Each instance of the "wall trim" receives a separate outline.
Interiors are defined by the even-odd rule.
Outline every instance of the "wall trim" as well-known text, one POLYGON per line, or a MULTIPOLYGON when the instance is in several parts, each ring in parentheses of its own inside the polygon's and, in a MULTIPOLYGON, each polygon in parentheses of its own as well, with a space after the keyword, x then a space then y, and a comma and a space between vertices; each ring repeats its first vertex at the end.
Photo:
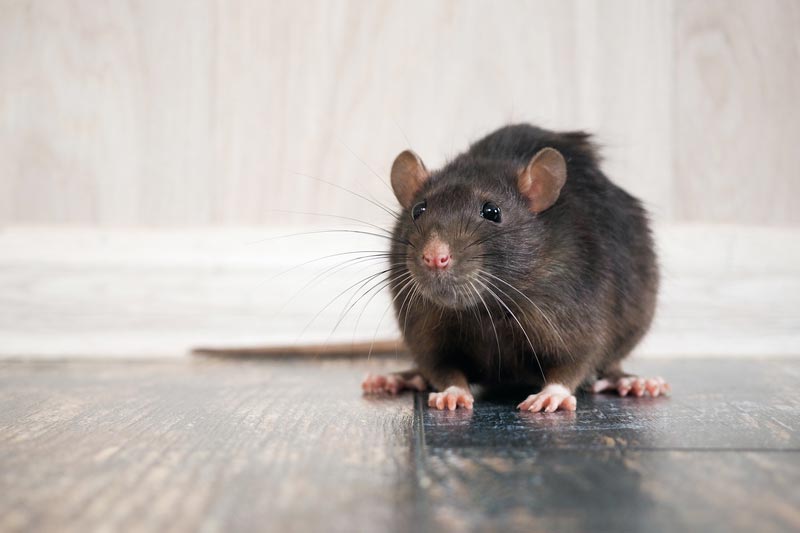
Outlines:
MULTIPOLYGON (((355 325, 360 303, 332 335, 331 330, 347 300, 347 295, 320 312, 327 302, 349 285, 377 268, 378 263, 368 259, 337 272, 335 262, 358 257, 354 253, 320 261, 311 261, 323 255, 362 250, 384 250, 383 241, 363 235, 327 233, 286 238, 278 236, 321 229, 308 227, 282 229, 246 228, 167 230, 115 230, 28 228, 14 227, 0 230, 0 358, 120 357, 125 358, 184 357, 192 346, 335 343, 395 338, 397 334, 385 293, 375 297, 355 325), (309 280, 332 267, 331 276, 309 286, 292 298, 309 280), (303 330, 317 312, 319 317, 303 330)), ((656 229, 663 268, 663 289, 654 329, 636 352, 640 356, 795 356, 800 350, 800 230, 765 227, 701 225, 669 225, 656 229)))

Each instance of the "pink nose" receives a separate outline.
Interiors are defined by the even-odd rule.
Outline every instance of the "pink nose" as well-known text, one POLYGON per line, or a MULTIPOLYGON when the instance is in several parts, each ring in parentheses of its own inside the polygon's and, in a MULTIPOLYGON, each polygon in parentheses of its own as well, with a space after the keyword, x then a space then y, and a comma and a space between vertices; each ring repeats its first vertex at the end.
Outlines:
POLYGON ((445 269, 449 267, 451 260, 450 250, 448 245, 438 239, 434 239, 425 246, 422 258, 426 266, 432 269, 445 269))

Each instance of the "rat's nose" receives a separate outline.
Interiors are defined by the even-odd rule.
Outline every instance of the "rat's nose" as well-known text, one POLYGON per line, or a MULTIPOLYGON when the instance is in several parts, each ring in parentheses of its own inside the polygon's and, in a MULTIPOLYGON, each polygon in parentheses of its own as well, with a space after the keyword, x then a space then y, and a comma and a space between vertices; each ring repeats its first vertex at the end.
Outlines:
POLYGON ((451 260, 450 250, 448 245, 440 240, 435 238, 424 247, 422 258, 426 266, 432 269, 445 269, 449 267, 451 260))

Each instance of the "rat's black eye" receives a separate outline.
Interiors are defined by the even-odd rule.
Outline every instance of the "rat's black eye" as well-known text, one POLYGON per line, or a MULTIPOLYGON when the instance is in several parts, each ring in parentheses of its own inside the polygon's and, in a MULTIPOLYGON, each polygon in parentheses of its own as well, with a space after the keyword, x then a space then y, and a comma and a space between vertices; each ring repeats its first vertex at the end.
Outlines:
POLYGON ((413 220, 417 220, 422 214, 426 211, 427 205, 426 201, 422 201, 414 205, 412 209, 412 216, 413 220))
POLYGON ((491 202, 487 202, 482 206, 481 213, 482 217, 493 222, 498 223, 501 221, 501 213, 500 208, 491 202))

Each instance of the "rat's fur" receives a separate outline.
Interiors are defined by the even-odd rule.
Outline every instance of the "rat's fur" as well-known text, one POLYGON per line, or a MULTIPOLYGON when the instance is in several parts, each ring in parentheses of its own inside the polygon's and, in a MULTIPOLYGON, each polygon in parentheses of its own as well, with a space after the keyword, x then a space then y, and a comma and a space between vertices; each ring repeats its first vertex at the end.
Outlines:
POLYGON ((393 234, 392 254, 394 258, 391 288, 400 329, 423 377, 438 390, 474 383, 488 384, 525 383, 541 385, 559 383, 572 391, 597 376, 611 380, 624 376, 620 364, 647 331, 654 313, 659 276, 647 215, 640 202, 608 179, 600 169, 598 156, 588 134, 580 132, 558 133, 523 124, 504 127, 486 136, 424 181, 398 219, 393 234), (567 164, 567 180, 553 206, 535 214, 518 188, 518 176, 535 154, 547 146, 559 151, 567 164), (420 251, 433 234, 449 244, 453 258, 452 267, 442 272, 424 268, 420 251), (482 204, 491 200, 503 210, 499 225, 480 217, 482 204), (424 199, 428 209, 414 222, 411 207, 424 199))

